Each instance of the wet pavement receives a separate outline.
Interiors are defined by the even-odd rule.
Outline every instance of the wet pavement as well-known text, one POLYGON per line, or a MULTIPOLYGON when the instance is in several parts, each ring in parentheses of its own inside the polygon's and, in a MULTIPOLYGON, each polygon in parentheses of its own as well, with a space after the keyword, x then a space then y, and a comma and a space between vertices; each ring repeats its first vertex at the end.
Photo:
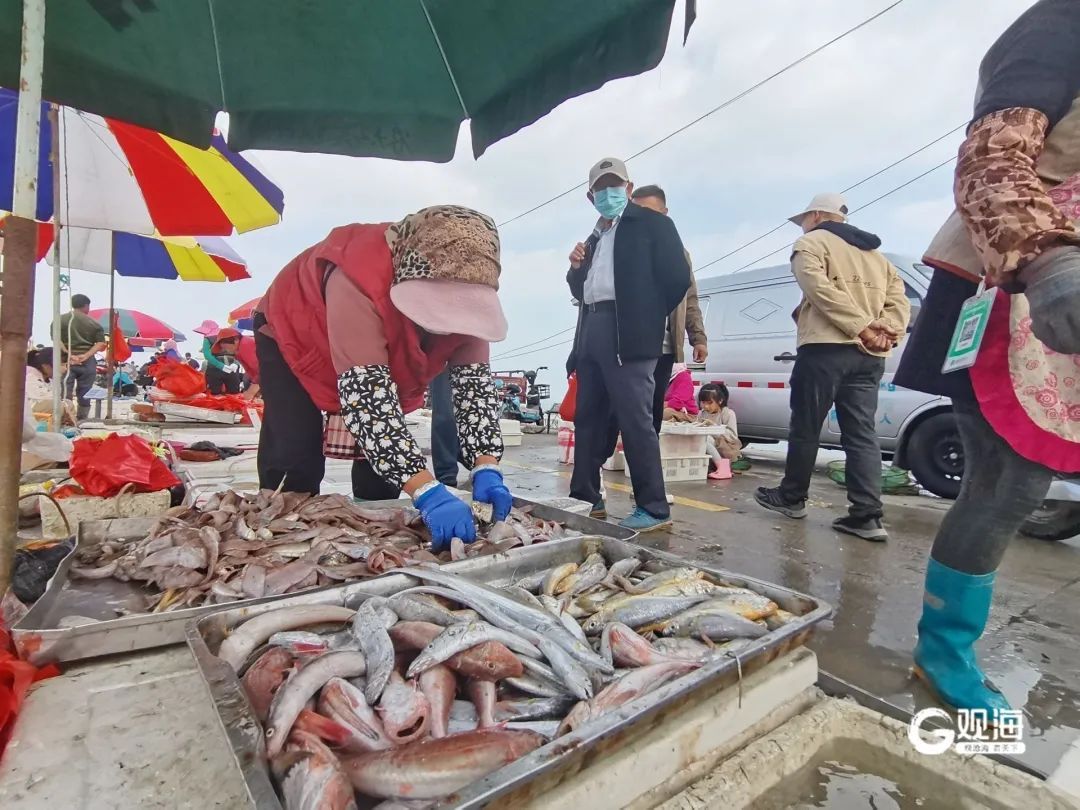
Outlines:
MULTIPOLYGON (((812 641, 821 669, 909 712, 933 702, 909 677, 927 555, 948 502, 928 496, 886 496, 886 524, 891 535, 887 544, 870 543, 833 532, 829 523, 847 510, 844 490, 819 472, 811 488, 808 519, 795 522, 760 508, 752 498, 756 486, 776 484, 783 471, 783 455, 775 446, 749 447, 753 469, 730 480, 668 485, 675 498, 672 530, 641 536, 641 543, 808 593, 833 605, 834 615, 812 641)), ((1018 536, 1012 543, 999 574, 991 618, 979 648, 981 662, 1015 708, 1024 708, 1027 752, 1018 759, 1042 773, 1052 773, 1068 747, 1080 739, 1080 642, 1080 538, 1054 543, 1018 536)), ((567 493, 571 467, 559 463, 555 435, 526 435, 521 448, 509 448, 504 466, 513 490, 523 498, 567 493)), ((622 473, 605 472, 609 510, 616 519, 631 512, 629 481, 622 473)))

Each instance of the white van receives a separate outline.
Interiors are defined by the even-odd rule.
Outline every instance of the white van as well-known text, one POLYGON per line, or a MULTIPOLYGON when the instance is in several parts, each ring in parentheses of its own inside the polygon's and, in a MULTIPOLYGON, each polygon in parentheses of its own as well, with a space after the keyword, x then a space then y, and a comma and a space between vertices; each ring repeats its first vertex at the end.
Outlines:
MULTIPOLYGON (((744 441, 786 441, 789 422, 789 382, 796 351, 796 328, 792 315, 802 295, 788 264, 696 280, 709 343, 707 363, 690 365, 697 383, 723 382, 730 391, 730 404, 737 414, 740 434, 744 441)), ((910 470, 923 487, 941 497, 956 498, 963 469, 963 453, 949 399, 897 387, 892 381, 904 344, 887 360, 877 411, 878 435, 884 455, 901 467, 910 470)), ((933 269, 911 259, 885 254, 899 270, 912 306, 912 323, 918 316, 933 269)), ((821 446, 840 448, 840 431, 834 409, 823 424, 821 446)))

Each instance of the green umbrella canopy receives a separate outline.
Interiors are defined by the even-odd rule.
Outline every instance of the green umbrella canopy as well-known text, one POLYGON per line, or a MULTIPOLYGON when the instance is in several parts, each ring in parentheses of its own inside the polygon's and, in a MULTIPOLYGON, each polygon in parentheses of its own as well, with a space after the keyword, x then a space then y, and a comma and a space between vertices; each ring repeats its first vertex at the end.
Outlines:
MULTIPOLYGON (((209 145, 215 114, 222 109, 230 114, 229 141, 233 149, 258 148, 439 161, 451 160, 461 121, 471 118, 474 154, 540 118, 568 98, 594 90, 611 79, 637 74, 656 66, 664 54, 675 0, 249 0, 48 0, 43 95, 46 99, 132 122, 202 147, 209 145)), ((22 0, 0 0, 0 86, 18 87, 22 0)), ((688 0, 686 25, 692 21, 694 3, 688 0)))

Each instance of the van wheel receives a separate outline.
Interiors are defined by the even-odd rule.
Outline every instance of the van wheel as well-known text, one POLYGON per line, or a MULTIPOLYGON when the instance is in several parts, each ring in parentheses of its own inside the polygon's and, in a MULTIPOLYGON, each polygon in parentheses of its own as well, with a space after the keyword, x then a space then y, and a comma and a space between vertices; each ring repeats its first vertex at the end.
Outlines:
POLYGON ((922 487, 939 497, 954 499, 958 496, 964 465, 964 452, 955 418, 952 413, 937 413, 918 425, 909 441, 907 454, 911 472, 922 487))
POLYGON ((1064 501, 1046 500, 1031 514, 1020 528, 1020 532, 1027 536, 1049 541, 1057 541, 1069 538, 1080 534, 1080 504, 1064 501))

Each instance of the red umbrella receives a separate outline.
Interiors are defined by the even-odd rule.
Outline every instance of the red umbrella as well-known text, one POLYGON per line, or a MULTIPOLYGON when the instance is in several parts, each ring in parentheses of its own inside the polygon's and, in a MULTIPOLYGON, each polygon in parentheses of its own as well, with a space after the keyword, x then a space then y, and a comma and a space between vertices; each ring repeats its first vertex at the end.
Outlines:
MULTIPOLYGON (((187 339, 185 335, 164 322, 154 317, 135 310, 125 309, 115 309, 117 317, 122 333, 128 338, 140 338, 163 341, 170 340, 181 342, 187 339)), ((88 314, 108 330, 109 316, 109 309, 91 310, 88 314)))
POLYGON ((228 317, 229 323, 234 323, 238 321, 252 318, 253 311, 260 302, 263 296, 261 295, 249 301, 230 311, 228 317))

